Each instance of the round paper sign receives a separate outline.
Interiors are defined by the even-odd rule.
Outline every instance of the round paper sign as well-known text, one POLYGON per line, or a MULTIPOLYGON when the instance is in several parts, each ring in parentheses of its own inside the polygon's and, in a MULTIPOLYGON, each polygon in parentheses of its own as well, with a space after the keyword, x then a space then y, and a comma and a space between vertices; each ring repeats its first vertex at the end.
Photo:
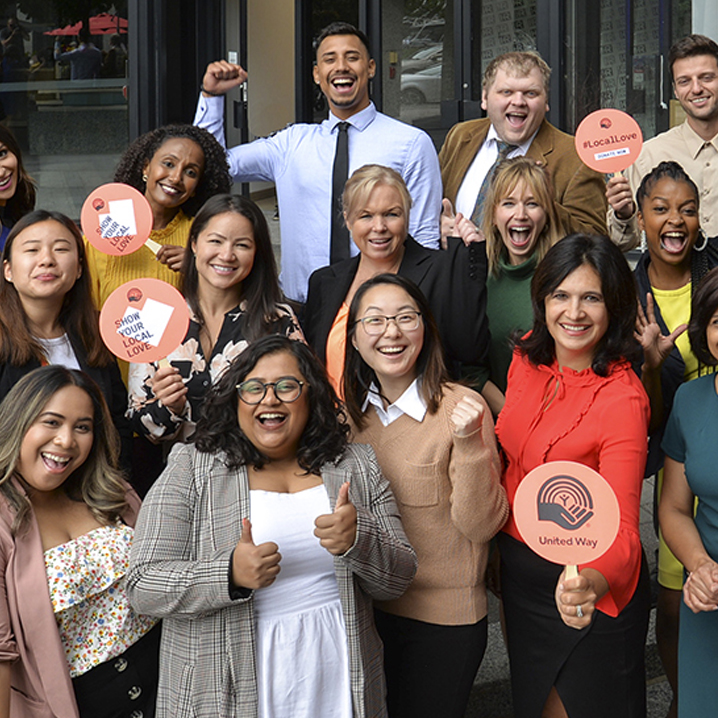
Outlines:
POLYGON ((575 146, 580 159, 589 167, 599 172, 609 174, 622 171, 635 162, 639 155, 643 144, 642 132, 636 120, 626 113, 615 109, 600 109, 586 116, 578 126, 575 136, 575 146))
POLYGON ((617 534, 620 521, 620 509, 612 488, 596 471, 584 465, 568 461, 553 461, 535 468, 521 481, 515 496, 513 511, 518 530, 527 545, 536 553, 548 561, 563 565, 587 563, 599 557, 611 546, 617 534))
POLYGON ((103 341, 115 356, 129 362, 152 362, 162 360, 180 345, 186 334, 189 323, 189 312, 185 300, 178 290, 167 283, 157 279, 144 278, 130 281, 117 288, 106 300, 100 315, 100 330, 103 341))
POLYGON ((105 254, 120 256, 129 254, 137 250, 147 241, 153 226, 153 216, 149 203, 141 193, 131 186, 120 183, 109 183, 96 188, 84 202, 81 213, 81 222, 83 233, 94 247, 105 254))

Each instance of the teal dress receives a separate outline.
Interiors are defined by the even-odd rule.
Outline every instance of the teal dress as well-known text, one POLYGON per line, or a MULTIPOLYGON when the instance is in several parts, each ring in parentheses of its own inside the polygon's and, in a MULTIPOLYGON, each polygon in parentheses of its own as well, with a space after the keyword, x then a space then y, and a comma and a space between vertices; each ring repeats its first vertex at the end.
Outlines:
MULTIPOLYGON (((715 389, 715 375, 709 374, 681 385, 677 391, 662 443, 662 448, 666 455, 676 461, 684 464, 689 487, 698 500, 695 523, 706 551, 713 560, 718 561, 718 448, 718 396, 715 389)), ((718 611, 694 614, 682 601, 681 606, 679 636, 679 697, 678 712, 679 718, 704 718, 715 714, 718 698, 718 611)))

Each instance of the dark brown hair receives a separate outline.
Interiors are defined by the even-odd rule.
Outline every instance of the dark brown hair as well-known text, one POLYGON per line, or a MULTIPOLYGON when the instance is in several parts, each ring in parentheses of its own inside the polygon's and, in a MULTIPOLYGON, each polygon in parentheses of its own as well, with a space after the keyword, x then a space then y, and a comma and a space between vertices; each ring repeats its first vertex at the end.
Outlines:
POLYGON ((584 265, 591 267, 600 278, 603 297, 609 320, 608 328, 596 347, 592 365, 593 371, 600 376, 607 376, 610 364, 621 359, 634 359, 638 353, 638 344, 634 337, 637 308, 637 292, 634 277, 626 260, 619 249, 606 237, 583 234, 572 234, 555 244, 538 265, 531 284, 531 296, 534 318, 532 332, 525 338, 518 341, 517 346, 534 365, 549 365, 555 360, 555 342, 547 327, 545 312, 545 300, 569 274, 584 265))
MULTIPOLYGON (((68 334, 79 339, 87 353, 87 364, 94 367, 107 366, 114 360, 102 342, 98 326, 98 316, 91 299, 91 282, 87 266, 84 243, 80 231, 72 220, 58 212, 38 209, 22 217, 11 231, 6 241, 2 255, 3 263, 11 264, 12 247, 17 237, 27 228, 44 221, 55 221, 67 229, 75 239, 82 273, 62 300, 58 318, 61 325, 68 334)), ((0 275, 0 363, 9 363, 20 367, 33 360, 44 362, 46 358, 42 347, 30 332, 22 302, 14 285, 5 279, 4 270, 0 275)))
POLYGON ((373 381, 381 390, 381 384, 372 368, 364 361, 352 340, 357 330, 359 309, 363 298, 367 292, 375 287, 383 285, 397 286, 405 291, 416 304, 424 325, 424 336, 423 345, 416 362, 417 376, 422 376, 421 393, 427 405, 427 410, 432 414, 438 410, 443 394, 443 385, 449 381, 444 361, 440 335, 428 302, 419 288, 411 281, 397 274, 384 273, 376 276, 363 283, 357 290, 352 300, 348 315, 343 384, 345 403, 350 416, 355 425, 361 429, 364 424, 364 415, 361 408, 366 398, 370 386, 373 381))
POLYGON ((264 214, 252 200, 237 195, 221 194, 210 198, 200 209, 191 225, 188 242, 189 251, 185 252, 181 271, 183 276, 182 291, 200 324, 204 324, 198 293, 198 276, 193 248, 199 236, 215 216, 230 212, 246 217, 252 227, 255 249, 254 263, 251 271, 241 284, 241 296, 247 305, 243 317, 244 337, 250 341, 272 332, 274 324, 278 318, 277 308, 283 297, 279 284, 277 268, 271 244, 270 233, 264 214))
POLYGON ((704 55, 712 56, 718 65, 718 44, 708 37, 700 34, 691 34, 679 40, 673 44, 669 51, 669 68, 673 79, 673 68, 674 64, 677 60, 704 55))
POLYGON ((708 366, 718 366, 718 360, 711 352, 708 346, 706 333, 712 318, 718 308, 718 267, 710 271, 702 280, 693 294, 692 298, 691 313, 688 329, 688 335, 692 351, 701 364, 708 366))
POLYGON ((24 168, 21 149, 13 133, 6 127, 0 124, 0 142, 17 158, 17 181, 15 193, 5 204, 5 214, 12 224, 16 223, 22 217, 34 209, 36 200, 36 188, 33 180, 24 168))

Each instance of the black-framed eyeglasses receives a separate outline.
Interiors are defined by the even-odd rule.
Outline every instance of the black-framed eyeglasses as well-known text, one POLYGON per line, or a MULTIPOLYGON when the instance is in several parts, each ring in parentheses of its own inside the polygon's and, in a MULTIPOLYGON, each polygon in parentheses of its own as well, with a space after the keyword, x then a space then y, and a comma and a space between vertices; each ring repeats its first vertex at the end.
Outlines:
POLYGON ((392 316, 378 315, 373 315, 367 316, 356 321, 356 324, 362 323, 365 332, 369 335, 379 335, 385 332, 389 321, 394 321, 401 331, 412 331, 418 329, 420 322, 421 312, 415 311, 408 311, 392 316))
POLYGON ((255 405, 260 403, 266 396, 268 387, 272 388, 277 399, 283 403, 291 403, 295 401, 299 398, 306 383, 290 376, 280 378, 274 382, 263 382, 258 379, 250 379, 241 383, 236 386, 239 398, 245 403, 249 405, 255 405))

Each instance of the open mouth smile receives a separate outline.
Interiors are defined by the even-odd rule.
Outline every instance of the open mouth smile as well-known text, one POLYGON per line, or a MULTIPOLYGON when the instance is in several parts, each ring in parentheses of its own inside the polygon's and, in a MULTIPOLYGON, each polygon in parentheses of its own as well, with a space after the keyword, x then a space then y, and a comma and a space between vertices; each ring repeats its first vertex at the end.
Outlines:
POLYGON ((70 463, 71 457, 61 455, 48 452, 41 452, 41 457, 46 468, 53 473, 62 473, 70 463))
POLYGON ((689 238, 685 232, 675 231, 663 233, 660 238, 660 245, 663 250, 670 254, 680 254, 684 249, 689 238))

